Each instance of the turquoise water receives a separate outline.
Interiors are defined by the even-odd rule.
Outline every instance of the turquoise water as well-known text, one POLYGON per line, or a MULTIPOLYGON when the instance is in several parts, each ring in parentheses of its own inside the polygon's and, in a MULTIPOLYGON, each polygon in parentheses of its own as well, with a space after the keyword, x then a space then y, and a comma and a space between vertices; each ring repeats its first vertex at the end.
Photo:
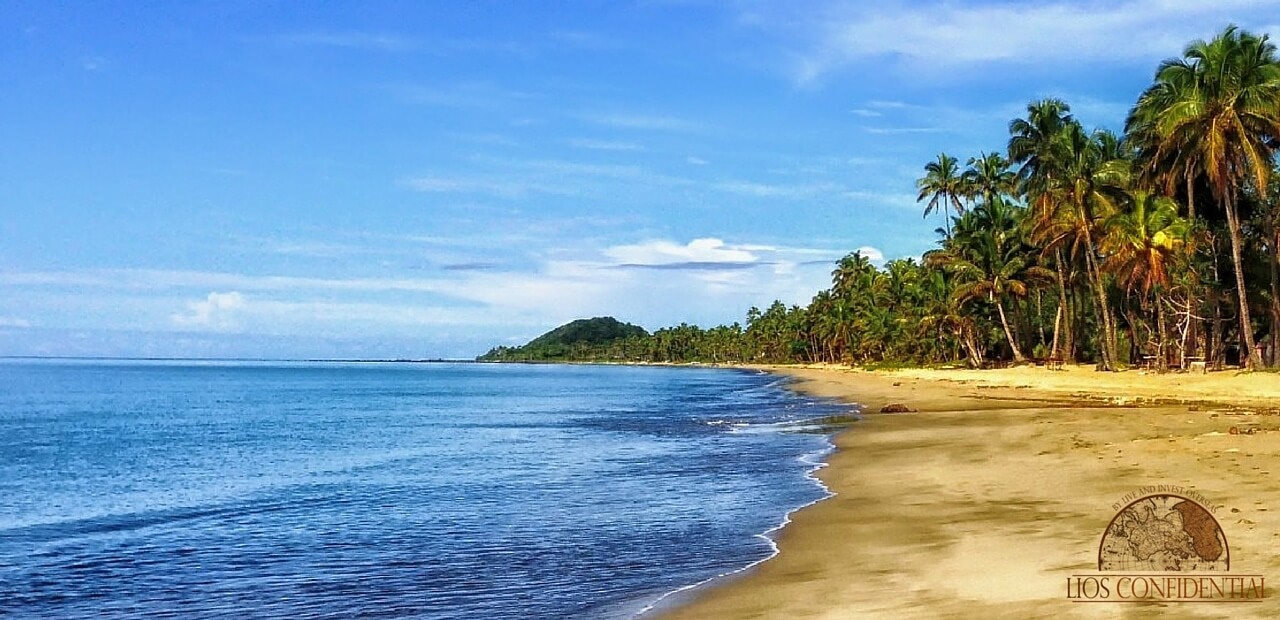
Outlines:
POLYGON ((778 378, 753 372, 710 369, 449 364, 188 363, 0 361, 0 615, 25 618, 144 617, 626 618, 640 613, 669 592, 739 569, 774 553, 766 532, 779 525, 789 511, 822 498, 826 493, 808 474, 831 445, 825 435, 795 431, 796 423, 837 412, 835 405, 796 396, 778 378))

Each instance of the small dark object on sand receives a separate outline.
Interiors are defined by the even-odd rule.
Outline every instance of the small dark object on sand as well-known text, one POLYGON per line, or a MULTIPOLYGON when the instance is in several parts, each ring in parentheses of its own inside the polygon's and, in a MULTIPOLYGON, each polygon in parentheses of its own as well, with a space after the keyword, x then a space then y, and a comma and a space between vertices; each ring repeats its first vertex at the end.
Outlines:
POLYGON ((892 403, 886 405, 880 409, 880 413, 905 413, 914 412, 917 410, 912 409, 901 403, 892 403))

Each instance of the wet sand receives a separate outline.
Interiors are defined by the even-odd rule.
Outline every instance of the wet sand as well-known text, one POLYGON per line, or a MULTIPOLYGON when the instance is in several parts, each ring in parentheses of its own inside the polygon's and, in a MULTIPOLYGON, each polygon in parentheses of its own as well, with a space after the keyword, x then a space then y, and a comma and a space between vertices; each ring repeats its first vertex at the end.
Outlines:
POLYGON ((1207 499, 1230 544, 1231 572, 1261 574, 1280 584, 1280 414, 1280 375, 1096 373, 1090 367, 1053 371, 1037 368, 984 371, 921 370, 866 372, 830 367, 779 367, 770 370, 799 378, 797 390, 861 404, 871 413, 894 401, 918 410, 903 414, 870 414, 837 437, 838 450, 819 476, 836 496, 796 513, 778 539, 781 554, 742 576, 695 591, 689 601, 660 617, 665 619, 830 618, 1113 618, 1280 618, 1280 598, 1269 589, 1263 603, 1084 604, 1068 600, 1067 581, 1072 574, 1096 572, 1100 538, 1126 496, 1150 485, 1176 485, 1207 499))

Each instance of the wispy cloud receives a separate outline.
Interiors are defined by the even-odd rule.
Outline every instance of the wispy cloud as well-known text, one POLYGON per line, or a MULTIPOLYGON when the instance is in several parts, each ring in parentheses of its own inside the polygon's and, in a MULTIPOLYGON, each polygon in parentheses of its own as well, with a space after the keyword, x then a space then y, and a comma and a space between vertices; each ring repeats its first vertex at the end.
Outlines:
POLYGON ((436 107, 487 110, 514 109, 540 96, 535 93, 511 89, 485 81, 470 81, 466 82, 431 85, 398 83, 381 86, 390 95, 410 104, 436 107))
MULTIPOLYGON (((708 236, 687 241, 657 239, 604 246, 591 251, 575 246, 564 259, 534 258, 518 268, 477 259, 442 264, 438 276, 421 278, 327 278, 216 272, 128 269, 28 272, 0 271, 0 283, 18 303, 49 312, 53 328, 118 329, 221 335, 368 338, 415 333, 426 325, 447 331, 472 330, 480 341, 500 337, 515 325, 529 325, 536 332, 569 319, 603 314, 628 315, 656 327, 685 321, 709 324, 741 318, 735 312, 774 299, 801 304, 828 281, 830 262, 844 253, 820 248, 797 248, 764 243, 734 243, 708 236)), ((540 254, 555 255, 552 247, 540 254)))
POLYGON ((98 56, 85 56, 80 59, 81 66, 84 70, 92 72, 99 71, 107 65, 107 61, 104 57, 98 56))
POLYGON ((683 245, 665 240, 654 240, 639 244, 615 246, 605 250, 605 255, 617 261, 621 266, 634 267, 669 267, 679 265, 689 266, 732 265, 740 266, 755 263, 758 259, 751 251, 726 245, 724 241, 714 238, 700 238, 683 245))
POLYGON ((856 201, 878 205, 898 208, 917 209, 919 205, 915 194, 898 192, 883 192, 859 190, 843 192, 842 196, 856 201))
POLYGON ((290 256, 297 256, 319 258, 332 258, 373 253, 378 249, 368 246, 320 241, 286 241, 268 240, 263 242, 262 249, 269 253, 290 256))
POLYGON ((31 327, 31 323, 27 320, 15 317, 0 316, 0 328, 26 328, 31 327))
POLYGON ((576 148, 606 151, 635 151, 642 150, 643 147, 635 143, 622 141, 581 138, 573 138, 568 140, 568 144, 576 148))
POLYGON ((1084 3, 1059 1, 1024 3, 993 2, 977 3, 928 2, 912 3, 893 1, 872 6, 856 1, 831 2, 821 7, 765 3, 765 9, 753 5, 750 22, 767 29, 778 29, 794 41, 794 77, 801 83, 810 82, 834 70, 869 59, 894 61, 897 65, 934 72, 987 63, 1100 63, 1153 62, 1176 53, 1190 39, 1210 36, 1213 28, 1232 22, 1264 26, 1274 21, 1275 2, 1267 0, 1226 0, 1203 2, 1196 0, 1138 0, 1084 3))
POLYGON ((198 329, 229 330, 237 326, 236 318, 239 312, 245 308, 245 298, 238 290, 225 293, 211 292, 203 299, 188 303, 186 312, 172 315, 171 319, 177 326, 198 329))
POLYGON ((274 275, 252 275, 224 272, 145 269, 90 269, 77 271, 12 271, 0 272, 0 283, 11 286, 42 286, 96 288, 128 290, 201 289, 218 289, 239 291, 353 291, 376 292, 381 291, 440 292, 443 287, 441 281, 425 279, 367 278, 321 278, 274 275))
POLYGON ((674 117, 627 113, 610 113, 584 115, 583 120, 594 124, 621 129, 640 130, 650 130, 676 132, 686 132, 700 129, 701 125, 692 121, 674 117))
POLYGON ((418 39, 395 34, 348 31, 350 32, 306 32, 282 34, 275 37, 276 43, 287 46, 310 46, 331 47, 389 52, 410 52, 420 49, 422 44, 418 39))
POLYGON ((498 133, 488 132, 469 133, 465 132, 450 132, 447 135, 460 141, 476 144, 494 146, 516 146, 521 143, 508 135, 498 133))
POLYGON ((939 133, 949 130, 939 127, 867 127, 863 130, 869 134, 878 135, 909 134, 939 133))
POLYGON ((404 185, 421 193, 482 195, 507 199, 514 199, 537 195, 596 197, 616 195, 621 187, 641 187, 650 192, 656 187, 688 187, 696 184, 689 179, 657 172, 641 165, 600 163, 557 159, 525 159, 474 157, 466 161, 474 169, 480 169, 484 172, 446 175, 442 174, 430 174, 404 179, 404 185))
POLYGON ((763 198, 800 199, 825 194, 832 194, 840 192, 843 188, 837 184, 828 182, 799 184, 770 184, 740 180, 729 180, 714 184, 713 188, 721 191, 763 198))
POLYGON ((694 156, 688 156, 685 161, 690 165, 701 166, 707 166, 710 162, 702 158, 694 156))
POLYGON ((550 39, 560 44, 574 49, 597 52, 624 49, 627 45, 616 36, 602 33, 586 31, 559 31, 549 34, 550 39))
POLYGON ((862 246, 854 250, 872 262, 878 264, 883 264, 885 260, 883 252, 878 248, 871 246, 862 246))
POLYGON ((441 269, 447 271, 487 271, 499 269, 500 265, 496 263, 487 262, 470 262, 466 263, 457 263, 441 265, 441 269))
POLYGON ((425 176, 407 180, 407 185, 416 191, 430 193, 482 194, 502 198, 519 198, 534 194, 543 194, 569 196, 578 193, 572 187, 560 186, 532 180, 521 180, 497 177, 459 177, 425 176))

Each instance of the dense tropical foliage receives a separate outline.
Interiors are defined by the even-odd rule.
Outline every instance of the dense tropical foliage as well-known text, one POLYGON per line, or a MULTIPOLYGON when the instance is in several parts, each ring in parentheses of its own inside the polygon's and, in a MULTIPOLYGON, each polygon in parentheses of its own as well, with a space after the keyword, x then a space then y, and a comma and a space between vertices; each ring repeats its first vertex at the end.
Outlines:
POLYGON ((745 323, 707 329, 686 325, 625 337, 578 353, 578 359, 633 361, 907 363, 984 365, 1006 361, 1053 360, 1092 362, 1107 370, 1140 364, 1161 368, 1180 367, 1195 361, 1260 368, 1280 365, 1280 190, 1272 182, 1280 140, 1280 60, 1270 39, 1229 27, 1212 40, 1192 42, 1179 57, 1163 62, 1127 117, 1123 135, 1082 127, 1064 100, 1031 101, 1024 117, 1012 120, 1003 152, 979 153, 961 168, 957 157, 944 153, 926 165, 916 188, 926 216, 943 217, 939 246, 918 260, 893 260, 881 267, 853 252, 834 265, 831 288, 818 292, 806 307, 774 304, 748 310, 745 323))
POLYGON ((519 347, 496 347, 477 359, 481 361, 563 361, 605 356, 629 357, 632 353, 624 347, 612 348, 617 343, 628 340, 636 341, 648 338, 648 332, 639 326, 621 322, 612 317, 597 317, 588 319, 579 319, 558 327, 519 347))

